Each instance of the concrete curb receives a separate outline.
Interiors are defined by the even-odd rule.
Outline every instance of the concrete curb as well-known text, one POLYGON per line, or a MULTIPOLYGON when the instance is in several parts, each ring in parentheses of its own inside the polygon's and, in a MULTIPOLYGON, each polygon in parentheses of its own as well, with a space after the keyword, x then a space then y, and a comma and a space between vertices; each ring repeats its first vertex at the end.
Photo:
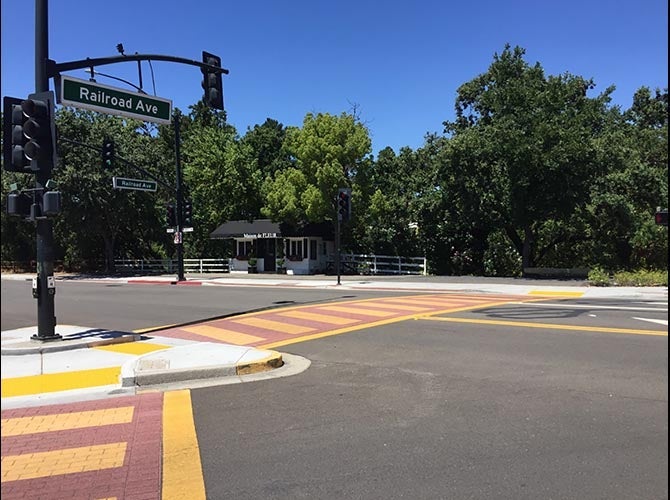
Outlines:
MULTIPOLYGON (((279 368, 284 364, 282 354, 276 351, 265 350, 261 351, 253 349, 257 352, 268 353, 265 357, 256 360, 216 365, 195 366, 184 368, 170 368, 168 360, 151 360, 156 353, 152 353, 129 362, 122 366, 120 378, 122 387, 141 387, 196 380, 255 374, 279 368)), ((176 348, 172 348, 157 352, 168 352, 176 348)))

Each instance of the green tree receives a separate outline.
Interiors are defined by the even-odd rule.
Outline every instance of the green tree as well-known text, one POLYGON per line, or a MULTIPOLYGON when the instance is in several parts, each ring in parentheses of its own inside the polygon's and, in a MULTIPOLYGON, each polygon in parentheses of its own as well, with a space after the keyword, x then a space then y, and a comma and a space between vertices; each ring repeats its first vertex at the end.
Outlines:
POLYGON ((287 130, 282 124, 275 120, 268 118, 263 124, 255 126, 247 131, 241 141, 244 145, 248 145, 252 151, 258 167, 262 173, 264 177, 268 176, 272 177, 276 172, 293 165, 289 154, 284 145, 285 139, 287 134, 287 130))
POLYGON ((593 239, 591 253, 593 261, 608 269, 621 269, 641 267, 667 268, 668 252, 667 229, 655 225, 653 215, 657 206, 667 207, 668 193, 668 93, 657 89, 654 97, 648 88, 642 87, 634 95, 632 107, 617 118, 609 128, 600 148, 603 163, 607 164, 608 172, 594 182, 585 216, 593 239))
POLYGON ((288 128, 286 140, 286 150, 295 161, 295 165, 276 172, 275 176, 267 179, 264 186, 265 202, 262 212, 264 216, 290 223, 315 222, 334 219, 334 200, 338 187, 351 186, 351 179, 359 165, 370 152, 371 142, 367 128, 351 114, 343 113, 337 117, 323 112, 316 115, 310 113, 305 116, 302 128, 288 128))
POLYGON ((235 128, 219 120, 200 120, 202 110, 192 108, 186 135, 183 139, 182 144, 184 179, 193 205, 194 233, 186 238, 185 243, 189 255, 199 257, 206 255, 220 255, 226 251, 219 242, 210 240, 209 235, 224 221, 240 219, 255 219, 260 213, 262 176, 250 145, 240 141, 235 128))
POLYGON ((593 81, 567 74, 546 77, 540 63, 530 66, 523 58, 525 51, 517 46, 512 50, 508 44, 500 55, 496 54, 488 71, 458 88, 455 122, 445 122, 445 132, 452 134, 449 168, 453 169, 454 186, 472 218, 487 219, 503 228, 521 257, 523 268, 537 265, 544 246, 556 244, 568 237, 564 234, 552 234, 548 239, 543 232, 545 221, 568 221, 577 210, 585 205, 592 181, 603 173, 603 166, 598 160, 598 137, 602 135, 613 86, 594 98, 587 97, 587 91, 594 88, 593 81))
POLYGON ((116 155, 124 158, 160 178, 165 164, 153 136, 151 127, 141 122, 84 111, 62 108, 56 116, 59 129, 59 166, 53 173, 62 197, 62 212, 55 220, 55 234, 64 249, 63 258, 71 265, 87 263, 89 267, 95 267, 100 259, 104 259, 104 269, 109 272, 114 271, 114 258, 146 258, 160 256, 161 251, 156 242, 165 241, 163 226, 157 207, 157 199, 166 192, 161 187, 159 194, 112 189, 112 175, 137 178, 138 172, 117 159, 114 170, 109 172, 103 168, 100 150, 104 137, 110 137, 116 144, 116 155))

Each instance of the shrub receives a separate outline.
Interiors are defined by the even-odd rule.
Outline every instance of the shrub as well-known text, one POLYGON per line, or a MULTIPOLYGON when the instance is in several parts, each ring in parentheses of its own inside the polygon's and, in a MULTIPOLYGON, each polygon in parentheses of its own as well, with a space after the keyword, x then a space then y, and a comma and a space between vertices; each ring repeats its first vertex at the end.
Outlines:
POLYGON ((639 271, 628 272, 624 271, 615 273, 613 279, 616 285, 621 286, 668 286, 668 271, 660 271, 638 270, 639 271))
POLYGON ((640 287, 647 286, 668 286, 668 271, 645 270, 627 271, 620 271, 615 273, 611 279, 608 272, 599 267, 595 267, 588 273, 588 281, 591 286, 636 286, 640 287))
POLYGON ((588 281, 590 285, 595 286, 610 286, 611 283, 609 273, 599 267, 594 267, 589 271, 588 276, 588 281))

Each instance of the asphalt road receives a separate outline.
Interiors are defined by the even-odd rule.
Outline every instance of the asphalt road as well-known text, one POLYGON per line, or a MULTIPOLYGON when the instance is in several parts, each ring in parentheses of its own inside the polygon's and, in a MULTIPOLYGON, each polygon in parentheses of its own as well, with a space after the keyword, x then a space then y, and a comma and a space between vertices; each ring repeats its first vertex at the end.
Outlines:
MULTIPOLYGON (((359 292, 313 289, 309 290, 259 287, 212 287, 160 285, 67 281, 58 281, 55 299, 55 312, 58 324, 66 324, 123 331, 133 331, 165 325, 185 323, 263 308, 341 299, 368 298, 394 294, 394 292, 359 292)), ((31 281, 1 280, 1 292, 2 314, 0 324, 2 331, 37 325, 37 300, 32 298, 31 281)))
MULTIPOLYGON (((668 376, 667 303, 626 300, 552 300, 492 307, 435 318, 406 321, 284 346, 280 350, 310 359, 311 367, 298 375, 250 383, 193 389, 191 397, 208 499, 270 498, 555 499, 668 499, 668 376)), ((258 288, 226 288, 59 283, 56 306, 59 322, 128 330, 224 315, 235 311, 321 300, 386 295, 390 293, 258 288)), ((2 330, 35 324, 35 302, 30 299, 30 284, 2 281, 2 330)))

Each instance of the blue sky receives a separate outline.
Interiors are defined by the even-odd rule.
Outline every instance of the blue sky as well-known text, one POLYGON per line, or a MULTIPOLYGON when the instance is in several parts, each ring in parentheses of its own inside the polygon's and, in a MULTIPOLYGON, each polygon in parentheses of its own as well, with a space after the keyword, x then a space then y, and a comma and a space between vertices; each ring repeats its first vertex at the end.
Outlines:
MULTIPOLYGON (((375 155, 383 147, 421 147, 426 133, 442 133, 442 122, 453 118, 457 87, 487 70, 495 53, 500 53, 506 44, 524 47, 529 64, 540 63, 548 76, 567 72, 596 80, 595 94, 614 84, 613 103, 628 108, 638 87, 666 88, 668 76, 668 4, 666 0, 569 0, 553 2, 539 0, 456 2, 443 0, 383 1, 362 0, 304 1, 127 1, 101 2, 77 0, 53 0, 49 1, 50 57, 58 62, 117 55, 116 44, 123 43, 127 54, 162 54, 200 60, 202 49, 220 56, 230 74, 224 77, 225 104, 229 122, 243 135, 247 129, 272 117, 285 125, 301 125, 306 112, 338 114, 355 109, 370 130, 375 155)), ((2 95, 22 98, 34 90, 34 2, 30 0, 2 0, 2 95)), ((154 61, 155 95, 172 100, 184 112, 202 96, 201 75, 196 67, 154 61)), ((137 62, 101 67, 101 71, 139 84, 137 62)), ((149 65, 142 63, 143 89, 154 94, 149 65)), ((119 82, 99 77, 98 82, 124 88, 119 82)), ((66 73, 82 79, 89 77, 81 70, 66 73)))

